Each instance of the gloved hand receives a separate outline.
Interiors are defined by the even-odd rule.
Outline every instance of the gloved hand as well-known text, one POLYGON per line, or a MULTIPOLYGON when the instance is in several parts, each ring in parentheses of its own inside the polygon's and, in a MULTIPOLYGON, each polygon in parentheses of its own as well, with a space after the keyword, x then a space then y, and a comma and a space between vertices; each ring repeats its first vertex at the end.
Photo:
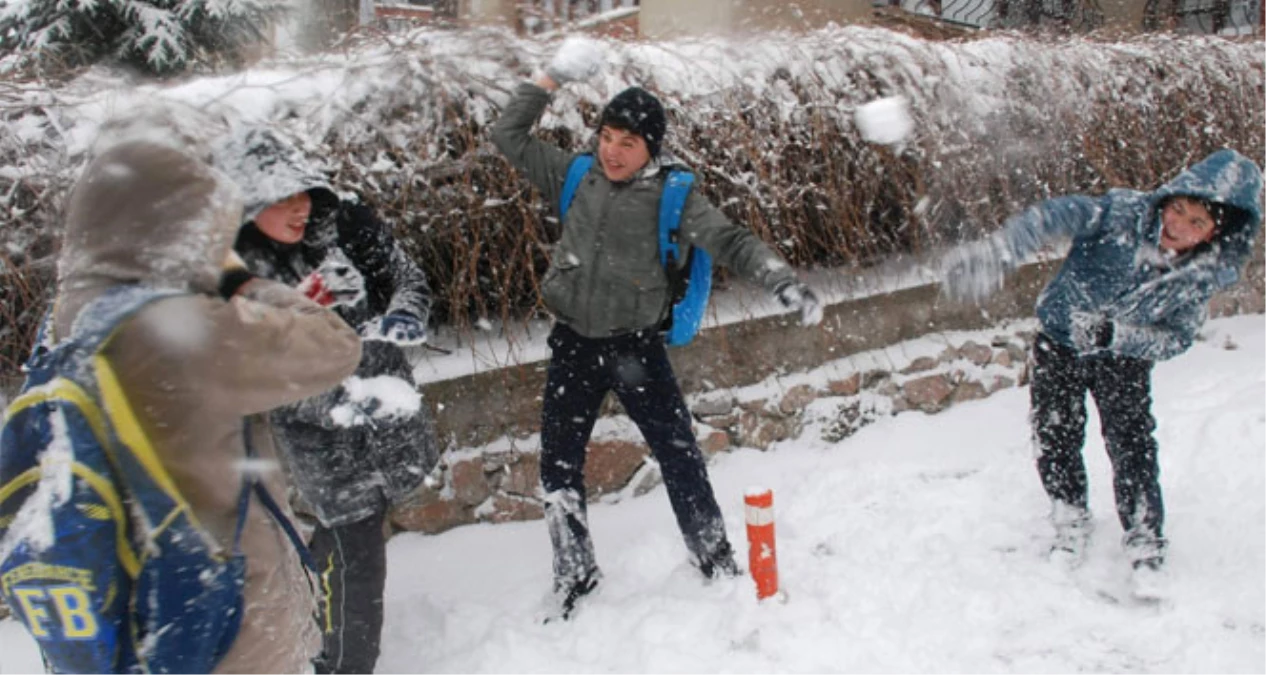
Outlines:
POLYGON ((319 271, 314 271, 299 283, 295 288, 307 297, 323 307, 327 307, 334 303, 334 295, 325 284, 324 280, 319 271))
POLYGON ((800 321, 803 326, 811 326, 819 324, 823 317, 823 310, 820 302, 814 293, 804 284, 798 282, 785 282, 775 290, 775 295, 784 307, 791 309, 798 310, 800 314, 800 321))
POLYGON ((230 249, 222 266, 222 272, 218 286, 219 294, 226 300, 231 299, 239 290, 256 277, 246 269, 245 263, 236 252, 230 249))
POLYGON ((1098 313, 1072 312, 1070 316, 1071 327, 1070 336, 1074 346, 1081 352, 1086 353, 1101 351, 1111 348, 1116 336, 1116 323, 1098 313))
POLYGON ((323 306, 355 306, 364 296, 364 280, 361 274, 344 256, 331 254, 307 277, 296 287, 307 296, 323 306))
POLYGON ((1002 234, 996 233, 988 238, 959 246, 946 253, 940 261, 940 275, 942 279, 942 293, 955 301, 979 303, 1002 287, 1005 275, 1015 268, 1015 257, 1002 234))
POLYGON ((560 85, 570 82, 587 80, 596 74, 604 61, 604 55, 599 43, 591 38, 576 36, 565 39, 545 69, 545 74, 560 85))
POLYGON ((379 340, 392 342, 401 346, 419 345, 424 344, 427 340, 426 326, 422 321, 407 312, 395 311, 367 324, 362 331, 363 338, 367 340, 379 340))

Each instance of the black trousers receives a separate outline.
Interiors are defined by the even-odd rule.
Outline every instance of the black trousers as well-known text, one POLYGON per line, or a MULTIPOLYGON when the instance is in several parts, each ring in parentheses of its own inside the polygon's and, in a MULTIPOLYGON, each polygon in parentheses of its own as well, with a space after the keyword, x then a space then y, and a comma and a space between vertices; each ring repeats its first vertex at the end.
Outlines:
POLYGON ((1156 424, 1151 411, 1151 361, 1107 354, 1079 355, 1074 349, 1057 343, 1040 333, 1035 341, 1031 390, 1031 422, 1038 451, 1037 468, 1044 487, 1050 498, 1083 508, 1087 507, 1087 477, 1082 451, 1085 435, 1087 391, 1093 396, 1101 417, 1101 429, 1112 466, 1117 512, 1128 542, 1135 539, 1161 543, 1164 514, 1160 485, 1156 443, 1153 433, 1156 424))
POLYGON ((555 579, 579 578, 596 568, 585 513, 584 465, 586 449, 602 403, 608 391, 614 391, 626 411, 641 432, 660 468, 676 519, 687 546, 697 562, 710 561, 726 542, 724 525, 691 424, 691 417, 674 375, 662 337, 655 330, 601 339, 585 338, 559 322, 548 339, 552 352, 544 394, 540 467, 541 481, 546 493, 546 515, 554 548, 555 579))
POLYGON ((369 518, 344 525, 328 528, 318 525, 309 544, 320 576, 322 595, 320 621, 323 638, 322 653, 314 662, 316 673, 372 673, 379 655, 383 612, 383 596, 386 572, 386 541, 383 534, 385 510, 369 518))

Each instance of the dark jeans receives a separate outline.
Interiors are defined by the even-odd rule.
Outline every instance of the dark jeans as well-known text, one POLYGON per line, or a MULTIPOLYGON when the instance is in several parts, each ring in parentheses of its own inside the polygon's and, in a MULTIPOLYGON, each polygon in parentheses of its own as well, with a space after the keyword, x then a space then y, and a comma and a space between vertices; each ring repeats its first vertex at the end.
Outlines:
POLYGON ((1031 423, 1039 452, 1037 467, 1044 487, 1050 498, 1083 508, 1087 506, 1087 476, 1082 454, 1086 420, 1086 392, 1092 395, 1098 408, 1106 449, 1113 467, 1115 497, 1119 519, 1125 531, 1127 544, 1135 539, 1164 545, 1162 534, 1164 515, 1151 404, 1150 378, 1153 362, 1110 354, 1080 355, 1072 348, 1057 343, 1040 333, 1035 340, 1031 392, 1031 423))
POLYGON ((369 518, 330 528, 318 524, 310 544, 320 578, 322 594, 320 621, 324 648, 314 664, 317 673, 372 673, 379 655, 383 612, 383 596, 386 572, 386 541, 383 534, 385 511, 380 511, 369 518))
POLYGON ((556 325, 548 340, 552 353, 544 395, 540 473, 546 496, 546 514, 554 547, 556 579, 579 578, 596 568, 585 513, 584 470, 586 447, 607 391, 614 391, 627 413, 640 430, 660 468, 680 530, 696 563, 707 563, 722 549, 728 553, 723 521, 691 425, 691 417, 674 376, 662 337, 655 330, 601 339, 585 338, 561 323, 556 325))

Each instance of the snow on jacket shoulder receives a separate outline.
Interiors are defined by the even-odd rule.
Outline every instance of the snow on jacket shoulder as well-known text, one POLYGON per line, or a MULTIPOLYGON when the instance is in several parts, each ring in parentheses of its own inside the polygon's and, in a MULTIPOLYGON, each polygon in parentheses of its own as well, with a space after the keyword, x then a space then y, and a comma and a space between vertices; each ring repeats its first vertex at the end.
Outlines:
MULTIPOLYGON (((266 418, 253 417, 253 443, 259 462, 244 463, 243 418, 328 390, 352 372, 360 356, 359 338, 341 319, 290 289, 264 280, 252 281, 230 302, 213 294, 240 217, 240 202, 228 179, 178 149, 137 141, 107 150, 89 165, 70 198, 53 333, 65 335, 83 306, 110 287, 129 282, 188 292, 152 303, 122 325, 105 350, 144 429, 165 467, 199 518, 227 548, 232 542, 243 470, 260 471, 263 484, 279 504, 286 505, 287 481, 278 461, 266 418)), ((320 642, 310 617, 316 602, 294 547, 263 507, 251 506, 240 543, 247 562, 243 624, 237 639, 217 668, 217 672, 299 672, 307 670, 320 642)))
MULTIPOLYGON (((541 286, 543 299, 557 318, 587 337, 607 337, 660 326, 671 306, 669 282, 658 256, 658 208, 667 169, 677 166, 663 158, 630 182, 617 184, 609 181, 596 161, 574 195, 562 233, 541 286)), ((681 218, 682 241, 703 248, 718 262, 771 292, 779 285, 794 278, 793 270, 752 232, 731 222, 696 189, 691 191, 681 218)), ((547 91, 529 82, 520 86, 493 128, 492 139, 504 155, 543 195, 556 211, 568 168, 575 156, 532 136, 531 129, 551 99, 547 91)))
POLYGON ((1153 192, 1115 189, 1100 197, 1077 195, 1045 200, 1007 221, 1003 233, 1021 258, 1051 241, 1071 238, 1071 247, 1062 267, 1038 299, 1037 314, 1044 331, 1060 343, 1071 344, 1071 316, 1078 312, 1098 314, 1114 321, 1117 327, 1113 353, 1148 360, 1167 360, 1189 348, 1207 315, 1207 304, 1214 293, 1235 283, 1251 254, 1252 243, 1262 225, 1262 174, 1253 162, 1231 150, 1221 150, 1192 166, 1153 192), (1179 257, 1167 255, 1160 248, 1160 207, 1168 197, 1183 195, 1228 205, 1228 216, 1211 242, 1179 257))

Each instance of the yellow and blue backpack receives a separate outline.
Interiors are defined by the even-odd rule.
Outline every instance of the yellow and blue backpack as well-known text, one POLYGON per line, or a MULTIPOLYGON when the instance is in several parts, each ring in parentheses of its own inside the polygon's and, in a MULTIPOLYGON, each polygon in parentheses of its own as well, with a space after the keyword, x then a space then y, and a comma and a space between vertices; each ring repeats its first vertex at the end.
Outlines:
POLYGON ((84 307, 69 337, 47 345, 41 337, 26 367, 27 381, 6 410, 0 434, 0 594, 36 640, 51 672, 210 672, 233 644, 242 621, 245 562, 239 543, 252 493, 259 498, 305 557, 306 549, 286 517, 255 477, 243 477, 232 550, 224 550, 200 524, 155 453, 130 406, 109 359, 101 353, 118 325, 150 302, 173 294, 137 286, 117 286, 84 307))

